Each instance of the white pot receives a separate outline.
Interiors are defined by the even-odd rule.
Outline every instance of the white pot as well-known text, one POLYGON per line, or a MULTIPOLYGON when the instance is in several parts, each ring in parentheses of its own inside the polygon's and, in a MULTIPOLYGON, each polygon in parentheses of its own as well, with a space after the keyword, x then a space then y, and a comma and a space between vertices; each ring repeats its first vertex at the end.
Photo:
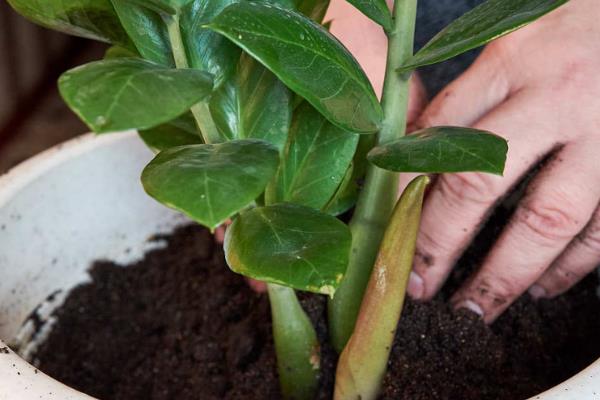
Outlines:
MULTIPOLYGON (((153 156, 137 138, 134 132, 97 137, 87 135, 51 149, 19 166, 0 179, 0 338, 9 344, 18 344, 26 356, 40 337, 32 337, 34 331, 27 320, 33 309, 43 320, 59 304, 68 290, 89 279, 87 271, 92 262, 99 259, 110 260, 125 264, 140 258, 153 245, 147 239, 158 233, 170 232, 186 219, 153 201, 144 193, 139 182, 140 171, 153 156)), ((11 350, 6 355, 2 350, 6 345, 0 340, 0 400, 85 399, 90 397, 65 386, 41 373, 11 350)), ((583 400, 600 399, 600 360, 566 382, 534 398, 542 400, 583 400)), ((48 330, 52 323, 51 318, 47 324, 48 330)))

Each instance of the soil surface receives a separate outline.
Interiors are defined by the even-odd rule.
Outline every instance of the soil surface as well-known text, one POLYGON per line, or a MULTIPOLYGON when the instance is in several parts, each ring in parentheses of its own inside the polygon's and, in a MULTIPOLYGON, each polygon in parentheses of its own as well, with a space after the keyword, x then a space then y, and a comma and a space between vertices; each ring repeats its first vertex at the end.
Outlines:
MULTIPOLYGON (((91 270, 93 281, 75 289, 56 313, 59 322, 35 356, 40 369, 71 386, 104 400, 280 399, 270 325, 267 296, 253 293, 240 277, 230 272, 224 262, 223 254, 206 230, 191 226, 179 229, 173 236, 160 238, 168 241, 167 248, 150 251, 144 260, 127 268, 104 262, 96 263, 91 270)), ((462 259, 470 267, 459 269, 443 293, 431 303, 407 302, 393 350, 382 399, 439 400, 512 400, 525 399, 559 383, 600 357, 600 320, 597 316, 600 305, 596 292, 597 276, 591 276, 566 295, 555 300, 534 302, 526 295, 491 327, 486 326, 473 314, 466 311, 452 312, 444 299, 478 260, 472 253, 462 259)), ((303 304, 317 325, 323 345, 323 370, 321 399, 331 399, 335 358, 326 341, 325 299, 319 296, 302 295, 303 304)))

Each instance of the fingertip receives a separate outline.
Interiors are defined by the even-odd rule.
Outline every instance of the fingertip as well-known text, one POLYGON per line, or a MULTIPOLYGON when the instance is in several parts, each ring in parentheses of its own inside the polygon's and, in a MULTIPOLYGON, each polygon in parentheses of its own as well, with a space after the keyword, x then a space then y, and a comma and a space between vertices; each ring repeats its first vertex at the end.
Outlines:
POLYGON ((538 284, 533 284, 528 290, 529 295, 535 300, 548 297, 548 293, 546 289, 540 285, 538 284))
POLYGON ((225 228, 222 226, 221 226, 216 229, 214 234, 215 240, 217 243, 222 244, 224 241, 225 232, 225 228))
POLYGON ((267 286, 265 282, 260 281, 249 278, 246 279, 248 284, 252 290, 258 293, 263 293, 267 291, 267 286))
POLYGON ((474 301, 472 300, 467 299, 457 302, 454 306, 455 310, 464 309, 469 310, 478 315, 479 317, 484 318, 484 311, 482 307, 474 301))
POLYGON ((417 300, 422 300, 425 291, 424 282, 421 276, 415 272, 411 271, 407 288, 407 292, 412 299, 417 300))

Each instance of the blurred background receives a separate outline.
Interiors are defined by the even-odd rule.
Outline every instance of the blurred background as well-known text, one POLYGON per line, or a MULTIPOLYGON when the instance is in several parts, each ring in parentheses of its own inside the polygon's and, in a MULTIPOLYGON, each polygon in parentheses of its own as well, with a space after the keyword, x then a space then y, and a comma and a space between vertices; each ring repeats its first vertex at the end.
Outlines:
POLYGON ((101 58, 106 47, 96 42, 76 38, 48 30, 30 23, 15 13, 4 0, 0 0, 0 175, 13 166, 47 148, 88 131, 86 127, 70 112, 59 96, 56 83, 58 77, 64 70, 88 61, 101 58))

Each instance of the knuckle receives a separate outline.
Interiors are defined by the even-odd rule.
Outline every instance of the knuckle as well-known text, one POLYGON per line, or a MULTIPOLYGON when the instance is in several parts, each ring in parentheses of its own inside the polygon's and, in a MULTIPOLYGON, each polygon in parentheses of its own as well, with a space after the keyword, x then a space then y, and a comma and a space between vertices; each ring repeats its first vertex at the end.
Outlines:
POLYGON ((430 267, 436 265, 437 257, 452 252, 452 247, 450 240, 427 230, 421 230, 418 235, 417 243, 417 247, 420 258, 424 265, 430 267), (428 249, 426 251, 422 249, 428 249))
POLYGON ((539 200, 526 203, 517 211, 516 222, 526 227, 535 237, 552 242, 568 240, 574 237, 582 229, 581 219, 575 208, 562 207, 539 200))
POLYGON ((576 238, 579 243, 590 251, 596 254, 600 254, 600 230, 586 230, 576 238))
POLYGON ((465 202, 487 204, 494 202, 498 195, 498 191, 492 178, 486 175, 475 173, 460 173, 456 174, 447 174, 442 176, 439 181, 439 189, 442 196, 446 198, 449 202, 454 203, 461 204, 465 202))
POLYGON ((554 84, 557 90, 564 91, 575 90, 578 94, 583 89, 590 86, 589 75, 590 77, 591 63, 585 57, 575 56, 567 62, 558 67, 559 69, 557 78, 554 84))
POLYGON ((578 243, 589 251, 595 254, 600 254, 600 215, 598 209, 594 214, 592 221, 589 223, 581 233, 577 235, 575 239, 578 243))

